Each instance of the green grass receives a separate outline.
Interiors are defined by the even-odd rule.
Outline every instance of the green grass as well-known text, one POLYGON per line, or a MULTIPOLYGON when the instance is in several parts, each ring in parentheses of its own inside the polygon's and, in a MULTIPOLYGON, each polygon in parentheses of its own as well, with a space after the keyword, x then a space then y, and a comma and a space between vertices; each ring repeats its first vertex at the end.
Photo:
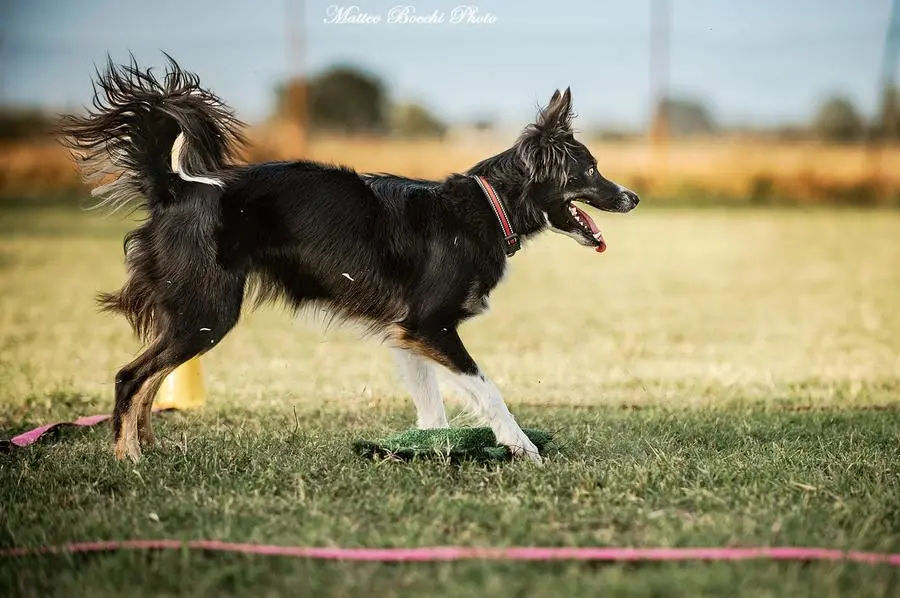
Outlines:
MULTIPOLYGON (((345 332, 294 321, 274 308, 251 314, 204 362, 209 399, 203 411, 157 416, 158 447, 136 465, 112 461, 108 427, 65 431, 50 441, 0 457, 0 548, 98 539, 173 538, 329 546, 519 545, 678 546, 804 545, 900 552, 900 281, 900 215, 885 212, 799 211, 640 210, 631 215, 600 217, 611 250, 600 257, 556 236, 541 239, 517 256, 489 314, 464 326, 461 334, 524 425, 552 430, 558 435, 543 468, 526 463, 367 462, 352 454, 352 442, 391 434, 412 424, 414 412, 394 376, 388 351, 345 332)), ((467 563, 399 565, 350 564, 173 552, 15 558, 0 561, 0 596, 247 595, 621 595, 885 596, 900 593, 900 569, 857 565, 771 563, 612 565, 467 563)), ((10 434, 36 424, 110 409, 112 375, 138 348, 123 322, 94 312, 92 294, 121 284, 121 221, 54 208, 38 210, 0 209, 0 428, 10 434)))

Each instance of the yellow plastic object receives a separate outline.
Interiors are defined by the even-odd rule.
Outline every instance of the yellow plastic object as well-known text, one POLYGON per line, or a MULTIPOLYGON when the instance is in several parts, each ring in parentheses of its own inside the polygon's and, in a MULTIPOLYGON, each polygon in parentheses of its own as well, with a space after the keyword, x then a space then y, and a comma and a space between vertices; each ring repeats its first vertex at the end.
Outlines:
POLYGON ((199 357, 195 357, 178 367, 165 378, 154 402, 154 408, 171 408, 182 410, 198 408, 204 405, 206 396, 201 365, 199 357))

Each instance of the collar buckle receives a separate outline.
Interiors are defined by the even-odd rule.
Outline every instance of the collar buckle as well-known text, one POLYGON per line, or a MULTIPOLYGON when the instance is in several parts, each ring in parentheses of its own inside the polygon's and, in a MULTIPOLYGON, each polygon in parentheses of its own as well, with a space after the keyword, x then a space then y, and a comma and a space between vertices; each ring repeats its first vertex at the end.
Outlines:
POLYGON ((504 238, 505 243, 505 247, 506 255, 509 257, 513 256, 521 247, 519 236, 516 232, 504 238))

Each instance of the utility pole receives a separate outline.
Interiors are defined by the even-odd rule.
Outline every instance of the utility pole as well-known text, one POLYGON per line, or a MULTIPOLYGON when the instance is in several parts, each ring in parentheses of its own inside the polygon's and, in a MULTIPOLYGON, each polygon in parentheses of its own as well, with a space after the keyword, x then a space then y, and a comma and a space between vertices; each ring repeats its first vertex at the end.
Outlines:
POLYGON ((664 109, 658 113, 667 99, 669 83, 670 58, 671 0, 651 0, 650 61, 650 138, 652 153, 650 177, 661 175, 667 168, 667 148, 669 136, 669 118, 664 109))
POLYGON ((285 4, 285 17, 287 56, 288 84, 293 80, 299 81, 294 95, 288 87, 285 91, 288 97, 284 100, 295 104, 288 113, 296 115, 296 121, 292 124, 296 129, 296 151, 300 158, 308 157, 308 125, 309 121, 308 90, 308 82, 306 64, 305 30, 306 6, 305 0, 283 0, 285 4))
POLYGON ((878 130, 871 130, 868 135, 869 141, 869 158, 871 177, 876 184, 880 183, 882 172, 883 149, 886 141, 886 136, 890 133, 888 120, 900 118, 897 113, 900 108, 897 103, 898 88, 897 84, 898 62, 900 58, 900 0, 893 0, 885 35, 885 41, 878 87, 879 99, 877 106, 878 112, 873 120, 879 123, 878 130))

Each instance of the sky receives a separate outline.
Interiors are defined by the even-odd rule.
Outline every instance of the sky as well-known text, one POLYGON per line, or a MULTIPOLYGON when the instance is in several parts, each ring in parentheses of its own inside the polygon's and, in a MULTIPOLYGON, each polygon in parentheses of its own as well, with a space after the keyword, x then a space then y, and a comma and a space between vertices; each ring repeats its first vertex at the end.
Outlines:
MULTIPOLYGON (((90 101, 92 69, 110 54, 116 61, 126 61, 131 50, 143 65, 162 65, 164 49, 250 122, 259 122, 273 110, 275 85, 293 75, 318 72, 337 63, 358 66, 384 79, 393 100, 421 102, 450 123, 486 118, 512 123, 530 119, 556 88, 571 86, 575 110, 590 126, 637 128, 647 125, 653 98, 650 80, 651 0, 556 0, 548 2, 481 0, 358 0, 344 3, 327 0, 0 0, 0 103, 37 106, 57 110, 75 110, 90 101), (388 23, 392 8, 399 6, 420 17, 443 13, 442 23, 388 23), (454 7, 470 5, 485 22, 451 22, 454 7), (333 14, 342 8, 381 22, 336 23, 333 14)), ((850 98, 863 113, 872 114, 877 107, 882 58, 891 0, 671 0, 669 93, 704 101, 719 123, 765 125, 806 122, 823 98, 836 93, 850 98)))

